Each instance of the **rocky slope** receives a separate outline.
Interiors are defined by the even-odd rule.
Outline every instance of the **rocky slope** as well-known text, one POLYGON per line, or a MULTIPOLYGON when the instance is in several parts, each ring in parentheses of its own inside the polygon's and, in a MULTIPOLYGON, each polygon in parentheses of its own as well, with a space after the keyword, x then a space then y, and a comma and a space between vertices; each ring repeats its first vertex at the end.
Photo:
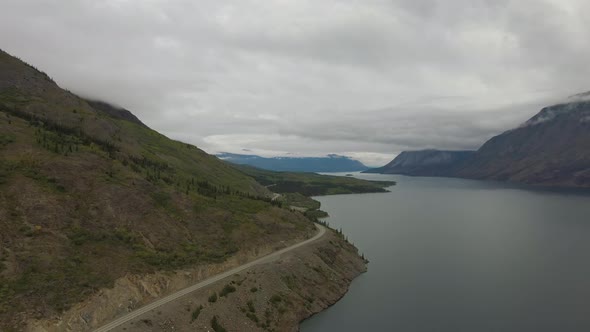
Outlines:
POLYGON ((365 171, 365 173, 399 174, 415 176, 447 176, 453 172, 456 168, 474 155, 476 151, 452 151, 430 150, 422 150, 420 151, 405 151, 399 154, 396 158, 386 165, 382 167, 365 171))
MULTIPOLYGON (((30 319, 27 323, 25 330, 31 332, 45 332, 88 331, 93 330, 118 317, 160 298, 193 285, 208 278, 246 263, 303 240, 304 238, 294 239, 279 244, 275 243, 247 251, 242 251, 221 263, 204 264, 173 271, 162 271, 146 274, 129 274, 116 280, 113 287, 101 289, 90 297, 79 303, 57 317, 30 319)), ((208 289, 201 291, 196 291, 194 295, 200 295, 208 293, 208 289)), ((164 309, 170 306, 175 307, 174 301, 159 308, 164 309)), ((274 271, 270 270, 269 274, 280 275, 281 271, 274 271)), ((175 315, 171 314, 160 318, 168 320, 175 315)), ((223 280, 217 283, 223 285, 231 280, 223 280)), ((311 249, 303 249, 307 252, 311 249)))
POLYGON ((590 187, 590 101, 578 95, 574 101, 544 108, 536 115, 519 127, 492 138, 483 145, 469 162, 455 172, 455 176, 468 178, 497 180, 546 186, 575 187, 590 187))

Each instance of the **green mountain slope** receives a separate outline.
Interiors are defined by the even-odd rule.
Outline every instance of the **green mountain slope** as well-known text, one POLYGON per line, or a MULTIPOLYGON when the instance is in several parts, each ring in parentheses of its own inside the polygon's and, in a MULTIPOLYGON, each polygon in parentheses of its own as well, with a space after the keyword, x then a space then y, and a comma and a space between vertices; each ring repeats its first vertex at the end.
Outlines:
POLYGON ((128 273, 145 273, 156 270, 176 269, 192 265, 223 261, 239 251, 309 236, 315 231, 313 224, 300 214, 279 207, 270 200, 270 191, 242 172, 193 146, 169 139, 123 113, 92 104, 59 87, 45 74, 0 50, 0 330, 18 329, 23 320, 33 317, 42 318, 57 314, 128 273))

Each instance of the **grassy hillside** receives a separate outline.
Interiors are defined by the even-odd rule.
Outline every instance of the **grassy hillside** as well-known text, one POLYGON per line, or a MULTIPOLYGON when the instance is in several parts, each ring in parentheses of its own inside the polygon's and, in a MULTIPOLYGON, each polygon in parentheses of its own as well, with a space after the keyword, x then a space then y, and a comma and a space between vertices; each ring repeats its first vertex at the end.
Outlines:
POLYGON ((60 88, 45 74, 0 50, 0 330, 18 329, 23 319, 48 317, 64 310, 128 273, 146 273, 156 270, 176 269, 192 265, 223 261, 239 251, 308 235, 314 232, 314 226, 302 215, 279 207, 270 200, 270 191, 242 172, 191 145, 171 140, 128 117, 93 107, 85 100, 60 88))

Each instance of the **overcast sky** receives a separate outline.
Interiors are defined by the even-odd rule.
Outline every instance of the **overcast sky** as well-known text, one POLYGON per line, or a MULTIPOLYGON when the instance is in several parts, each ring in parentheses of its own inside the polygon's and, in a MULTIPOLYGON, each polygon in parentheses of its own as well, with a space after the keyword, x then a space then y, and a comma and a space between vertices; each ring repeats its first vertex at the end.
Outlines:
POLYGON ((543 106, 579 92, 590 90, 590 0, 343 0, 37 0, 0 0, 0 47, 49 73, 61 86, 79 94, 115 103, 132 111, 149 126, 173 138, 192 143, 211 153, 224 151, 239 153, 247 150, 264 155, 321 155, 332 153, 353 156, 370 165, 381 166, 402 150, 430 148, 451 149, 475 149, 492 136, 526 121, 543 106))

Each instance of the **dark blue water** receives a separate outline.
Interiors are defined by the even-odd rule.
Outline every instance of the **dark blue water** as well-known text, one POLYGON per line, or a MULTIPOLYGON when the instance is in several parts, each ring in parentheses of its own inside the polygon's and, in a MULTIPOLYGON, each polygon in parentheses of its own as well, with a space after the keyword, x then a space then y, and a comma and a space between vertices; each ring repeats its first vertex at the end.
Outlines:
POLYGON ((302 332, 347 331, 459 332, 463 331, 516 332, 590 331, 590 196, 563 192, 551 192, 509 187, 493 183, 453 179, 419 178, 379 175, 363 175, 359 177, 375 179, 393 179, 399 182, 388 194, 368 194, 319 197, 323 208, 332 216, 328 220, 332 226, 341 227, 349 238, 370 260, 369 271, 354 281, 348 294, 334 306, 303 323, 301 327, 302 332))

